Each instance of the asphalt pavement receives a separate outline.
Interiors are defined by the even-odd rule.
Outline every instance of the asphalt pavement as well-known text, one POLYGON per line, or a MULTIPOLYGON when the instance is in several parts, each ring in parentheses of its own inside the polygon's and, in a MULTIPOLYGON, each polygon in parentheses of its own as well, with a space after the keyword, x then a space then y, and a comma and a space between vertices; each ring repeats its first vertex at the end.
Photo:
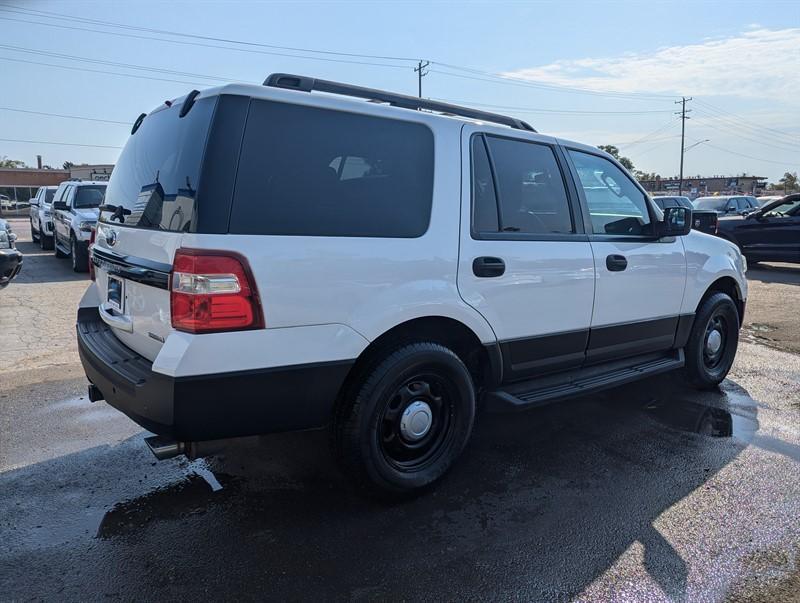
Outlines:
POLYGON ((209 459, 155 461, 142 442, 145 432, 104 403, 89 404, 74 346, 74 308, 88 280, 71 272, 68 264, 26 242, 25 222, 14 223, 26 260, 20 278, 0 294, 0 432, 0 600, 165 600, 186 599, 385 600, 800 601, 800 357, 792 334, 800 322, 796 311, 800 273, 796 267, 773 265, 750 271, 749 323, 772 329, 746 331, 733 371, 718 391, 699 393, 684 386, 677 375, 666 375, 589 397, 565 401, 517 415, 479 415, 473 440, 455 468, 438 487, 408 503, 389 505, 364 500, 352 492, 329 458, 325 432, 307 432, 246 439, 209 459), (772 304, 790 304, 779 313, 772 304))

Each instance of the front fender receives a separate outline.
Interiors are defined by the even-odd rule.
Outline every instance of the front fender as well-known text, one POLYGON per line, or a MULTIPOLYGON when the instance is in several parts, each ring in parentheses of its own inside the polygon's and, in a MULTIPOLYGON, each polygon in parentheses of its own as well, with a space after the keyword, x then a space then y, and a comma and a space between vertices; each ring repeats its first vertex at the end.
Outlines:
POLYGON ((681 312, 686 313, 693 313, 708 289, 715 281, 726 277, 732 279, 735 283, 741 300, 746 302, 748 291, 747 281, 743 271, 743 259, 736 245, 724 239, 693 231, 692 234, 686 237, 685 245, 687 268, 687 282, 681 312))

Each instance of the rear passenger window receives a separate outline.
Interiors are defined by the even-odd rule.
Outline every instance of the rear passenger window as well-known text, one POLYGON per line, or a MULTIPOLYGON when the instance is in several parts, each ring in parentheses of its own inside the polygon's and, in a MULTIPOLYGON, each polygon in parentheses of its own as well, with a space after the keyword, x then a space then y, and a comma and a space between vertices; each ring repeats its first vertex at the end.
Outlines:
POLYGON ((430 219, 433 183, 433 134, 427 127, 420 124, 344 112, 265 101, 252 101, 240 159, 229 232, 247 234, 372 237, 418 237, 425 233, 430 219))
MULTIPOLYGON (((476 200, 475 226, 479 231, 481 225, 477 220, 483 220, 487 228, 496 231, 532 234, 562 234, 574 232, 570 210, 562 175, 552 149, 546 145, 491 136, 484 136, 494 174, 495 190, 491 191, 487 186, 484 194, 479 182, 475 182, 476 200), (497 195, 499 211, 497 223, 492 223, 489 208, 491 195, 497 195), (479 193, 484 195, 483 199, 477 198, 479 193)), ((480 148, 476 149, 474 144, 474 168, 476 180, 483 167, 480 148)))
POLYGON ((472 187, 473 209, 473 229, 478 232, 498 232, 498 208, 495 187, 483 136, 472 136, 472 187))

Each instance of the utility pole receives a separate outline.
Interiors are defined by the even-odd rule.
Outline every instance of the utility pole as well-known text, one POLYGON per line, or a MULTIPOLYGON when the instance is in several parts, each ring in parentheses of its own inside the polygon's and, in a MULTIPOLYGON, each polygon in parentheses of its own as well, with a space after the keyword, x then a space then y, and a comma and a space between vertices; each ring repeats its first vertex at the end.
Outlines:
POLYGON ((682 125, 681 132, 681 148, 680 165, 679 188, 679 196, 682 196, 684 159, 685 147, 685 121, 690 118, 686 114, 692 110, 686 110, 686 102, 692 100, 692 98, 682 97, 682 101, 675 101, 675 104, 682 104, 682 111, 675 113, 681 116, 682 125))
POLYGON ((422 98, 422 79, 428 72, 424 70, 430 65, 430 61, 426 61, 420 60, 417 67, 413 69, 418 75, 418 92, 419 98, 422 98))

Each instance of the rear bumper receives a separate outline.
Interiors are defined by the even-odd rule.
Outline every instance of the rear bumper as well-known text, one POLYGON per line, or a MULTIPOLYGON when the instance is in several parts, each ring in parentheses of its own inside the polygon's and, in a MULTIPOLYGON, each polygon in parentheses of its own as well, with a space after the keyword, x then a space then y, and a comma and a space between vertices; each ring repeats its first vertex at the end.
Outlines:
POLYGON ((23 263, 23 257, 22 253, 15 249, 4 249, 0 251, 0 288, 4 288, 18 274, 22 267, 23 263))
POLYGON ((79 354, 88 380, 100 389, 106 402, 149 431, 181 441, 201 441, 320 427, 329 422, 336 396, 354 361, 340 361, 188 377, 170 377, 153 371, 150 361, 123 345, 100 318, 96 308, 81 308, 78 313, 77 332, 79 354))

